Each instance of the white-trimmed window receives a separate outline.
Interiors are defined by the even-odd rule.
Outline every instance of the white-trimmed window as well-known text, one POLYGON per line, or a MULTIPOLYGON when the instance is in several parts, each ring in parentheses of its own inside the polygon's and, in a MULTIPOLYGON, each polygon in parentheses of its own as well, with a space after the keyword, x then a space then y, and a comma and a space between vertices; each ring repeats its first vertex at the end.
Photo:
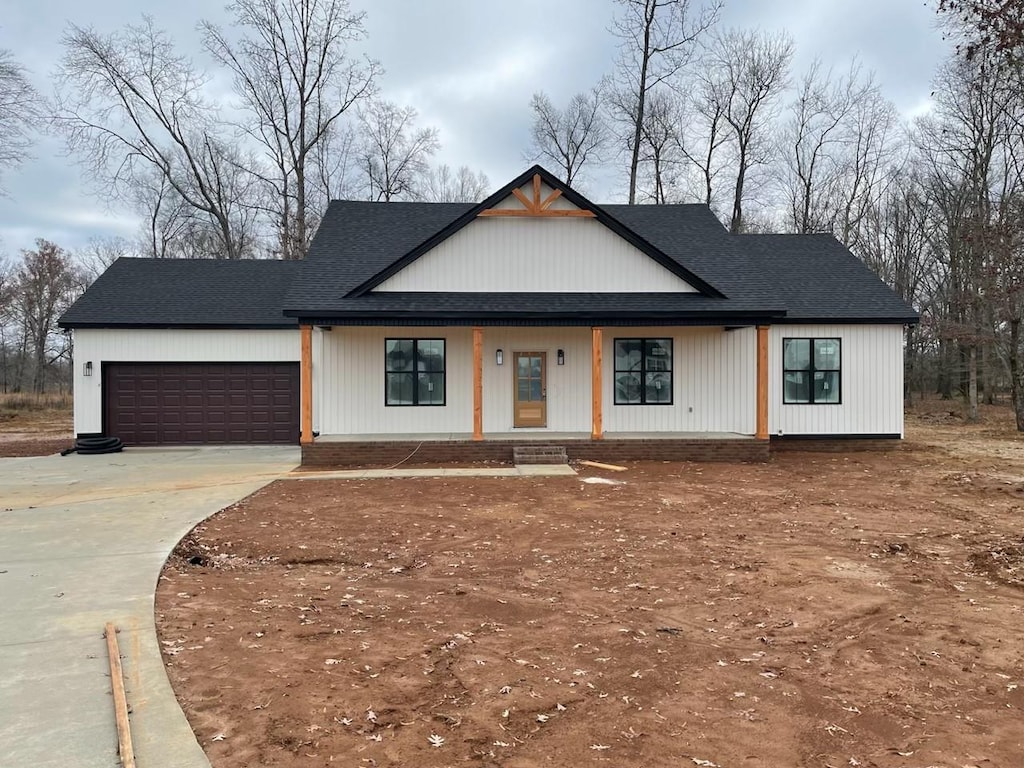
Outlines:
POLYGON ((783 338, 783 404, 841 404, 841 340, 837 338, 783 338))
POLYGON ((385 406, 444 406, 446 402, 445 370, 446 364, 444 339, 398 339, 390 338, 385 340, 385 406))
POLYGON ((614 343, 614 404, 619 405, 673 405, 673 347, 671 338, 615 338, 614 343))

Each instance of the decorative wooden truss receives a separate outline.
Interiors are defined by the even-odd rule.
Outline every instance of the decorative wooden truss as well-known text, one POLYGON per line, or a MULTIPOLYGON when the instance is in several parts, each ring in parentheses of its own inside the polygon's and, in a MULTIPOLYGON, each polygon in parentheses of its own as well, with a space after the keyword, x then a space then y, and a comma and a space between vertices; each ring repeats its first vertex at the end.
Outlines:
POLYGON ((541 187, 542 181, 539 174, 534 174, 533 179, 532 190, 533 194, 531 199, 520 189, 513 189, 513 195, 523 204, 524 208, 492 208, 481 211, 478 216, 485 217, 495 216, 512 217, 595 217, 593 211, 581 209, 551 209, 551 205, 563 193, 558 189, 554 189, 545 198, 541 199, 541 187))

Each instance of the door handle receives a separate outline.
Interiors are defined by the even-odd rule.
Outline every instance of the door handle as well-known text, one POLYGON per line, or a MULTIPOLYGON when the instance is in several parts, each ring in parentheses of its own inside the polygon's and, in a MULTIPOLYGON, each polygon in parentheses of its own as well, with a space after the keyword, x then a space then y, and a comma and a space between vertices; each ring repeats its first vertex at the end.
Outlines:
POLYGON ((542 393, 541 391, 542 397, 542 399, 546 399, 546 387, 544 388, 542 388, 542 393))

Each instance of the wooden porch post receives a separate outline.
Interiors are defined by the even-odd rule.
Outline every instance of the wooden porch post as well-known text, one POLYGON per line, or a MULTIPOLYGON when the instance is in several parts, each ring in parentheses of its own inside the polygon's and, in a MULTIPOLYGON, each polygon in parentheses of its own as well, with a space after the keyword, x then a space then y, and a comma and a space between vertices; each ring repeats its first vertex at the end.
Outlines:
POLYGON ((300 360, 300 407, 301 411, 300 422, 300 444, 311 444, 313 440, 312 417, 312 394, 313 390, 312 381, 312 326, 303 324, 300 328, 301 339, 300 360))
POLYGON ((473 441, 483 441, 482 388, 482 365, 483 331, 481 327, 473 327, 473 441))
POLYGON ((603 398, 602 375, 602 328, 592 327, 592 440, 603 440, 603 419, 602 408, 603 398))
POLYGON ((756 416, 756 438, 764 440, 769 439, 768 430, 768 348, 769 326, 757 326, 757 393, 756 416))

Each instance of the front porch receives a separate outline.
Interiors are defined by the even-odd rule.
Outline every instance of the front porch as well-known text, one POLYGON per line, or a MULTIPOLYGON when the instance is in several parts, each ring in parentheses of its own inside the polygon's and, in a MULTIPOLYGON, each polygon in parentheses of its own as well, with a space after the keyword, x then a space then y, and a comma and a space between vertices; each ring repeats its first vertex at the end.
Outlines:
POLYGON ((768 416, 767 327, 624 326, 620 327, 302 326, 302 431, 303 465, 321 467, 410 463, 511 462, 514 447, 549 445, 564 448, 569 458, 606 461, 647 460, 707 460, 762 461, 768 458, 768 416))
POLYGON ((302 466, 307 467, 387 466, 397 464, 436 464, 481 462, 512 463, 514 448, 519 445, 556 445, 564 448, 569 460, 590 460, 608 462, 652 460, 657 461, 703 461, 764 462, 769 458, 769 440, 733 433, 605 433, 602 439, 596 440, 586 433, 517 432, 488 435, 485 440, 474 440, 472 433, 414 434, 323 435, 302 446, 302 466))

